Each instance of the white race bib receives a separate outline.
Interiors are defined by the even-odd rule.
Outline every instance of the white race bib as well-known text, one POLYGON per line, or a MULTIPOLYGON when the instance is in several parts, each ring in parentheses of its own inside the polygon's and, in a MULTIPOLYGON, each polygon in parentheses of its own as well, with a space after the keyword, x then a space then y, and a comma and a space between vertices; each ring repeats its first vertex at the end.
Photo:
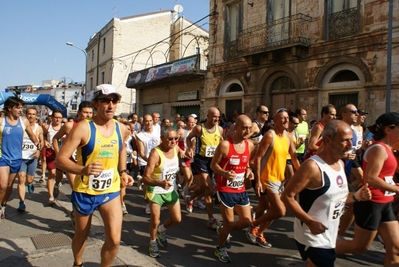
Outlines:
POLYGON ((215 153, 216 147, 217 146, 206 146, 205 153, 205 157, 213 157, 215 153))
POLYGON ((162 176, 163 176, 163 180, 172 181, 172 183, 175 179, 176 181, 177 171, 170 171, 168 172, 164 172, 162 176))
POLYGON ((346 198, 342 198, 336 200, 330 204, 330 213, 329 217, 331 220, 335 220, 339 219, 344 212, 345 208, 346 198))
MULTIPOLYGON (((396 185, 393 179, 393 176, 385 176, 384 178, 387 183, 391 185, 395 185, 394 186, 396 185)), ((385 191, 384 196, 392 196, 397 194, 395 192, 385 191)))
POLYGON ((244 179, 245 171, 244 173, 236 174, 236 175, 233 181, 227 181, 227 187, 233 188, 235 189, 239 189, 243 187, 244 185, 244 179))
POLYGON ((25 142, 27 143, 23 143, 23 145, 22 149, 25 150, 36 150, 36 146, 31 142, 25 142))
POLYGON ((90 175, 89 178, 89 188, 96 191, 103 191, 109 189, 112 185, 112 184, 114 177, 114 169, 108 169, 110 170, 105 170, 98 175, 99 176, 90 175))

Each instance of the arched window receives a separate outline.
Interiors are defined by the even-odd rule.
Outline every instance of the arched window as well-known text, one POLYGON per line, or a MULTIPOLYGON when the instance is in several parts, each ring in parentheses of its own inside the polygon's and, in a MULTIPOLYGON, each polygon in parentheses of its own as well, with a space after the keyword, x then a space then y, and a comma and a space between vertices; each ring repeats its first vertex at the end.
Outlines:
POLYGON ((226 92, 230 92, 228 93, 235 92, 240 92, 242 91, 242 87, 238 84, 236 83, 232 83, 234 84, 231 84, 228 88, 226 92))
POLYGON ((331 78, 330 83, 344 82, 351 81, 358 81, 360 80, 356 73, 352 72, 354 71, 347 70, 343 70, 338 72, 331 78))
POLYGON ((282 76, 275 79, 272 84, 271 87, 272 92, 279 91, 288 91, 292 89, 295 89, 295 86, 293 82, 289 77, 286 76, 282 76))

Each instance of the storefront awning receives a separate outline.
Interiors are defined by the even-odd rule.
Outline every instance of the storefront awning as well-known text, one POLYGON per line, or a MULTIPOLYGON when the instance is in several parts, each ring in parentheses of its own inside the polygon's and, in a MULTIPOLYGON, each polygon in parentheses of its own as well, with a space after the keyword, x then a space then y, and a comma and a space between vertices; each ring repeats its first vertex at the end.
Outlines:
POLYGON ((193 106, 200 105, 200 101, 198 100, 194 100, 196 101, 189 101, 175 102, 171 102, 171 106, 173 107, 186 106, 193 106))

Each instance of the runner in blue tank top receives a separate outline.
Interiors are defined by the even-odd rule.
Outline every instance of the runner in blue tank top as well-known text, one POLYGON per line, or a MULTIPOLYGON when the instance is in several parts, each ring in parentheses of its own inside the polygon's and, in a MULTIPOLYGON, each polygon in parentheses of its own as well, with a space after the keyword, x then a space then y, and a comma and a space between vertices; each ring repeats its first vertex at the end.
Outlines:
POLYGON ((25 131, 39 150, 41 148, 41 144, 29 126, 29 121, 25 118, 21 118, 23 104, 25 103, 17 97, 9 97, 4 104, 4 109, 6 116, 0 119, 0 198, 1 204, 0 215, 1 219, 5 219, 5 209, 7 200, 11 194, 13 182, 22 162, 22 150, 23 132, 25 131))

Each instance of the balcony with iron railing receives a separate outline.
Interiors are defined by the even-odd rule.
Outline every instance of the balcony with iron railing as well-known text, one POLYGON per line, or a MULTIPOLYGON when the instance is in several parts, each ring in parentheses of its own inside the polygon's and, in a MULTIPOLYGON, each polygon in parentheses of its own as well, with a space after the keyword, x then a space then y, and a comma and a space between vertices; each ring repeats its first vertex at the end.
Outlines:
POLYGON ((336 40, 340 38, 357 34, 359 31, 359 16, 360 16, 358 8, 352 8, 330 14, 328 17, 328 32, 327 34, 328 40, 336 40))
POLYGON ((276 20, 271 22, 258 25, 244 30, 239 33, 237 40, 228 43, 226 49, 228 59, 233 59, 242 56, 246 56, 265 52, 298 46, 306 47, 310 47, 310 27, 311 17, 300 13, 291 16, 276 20))

